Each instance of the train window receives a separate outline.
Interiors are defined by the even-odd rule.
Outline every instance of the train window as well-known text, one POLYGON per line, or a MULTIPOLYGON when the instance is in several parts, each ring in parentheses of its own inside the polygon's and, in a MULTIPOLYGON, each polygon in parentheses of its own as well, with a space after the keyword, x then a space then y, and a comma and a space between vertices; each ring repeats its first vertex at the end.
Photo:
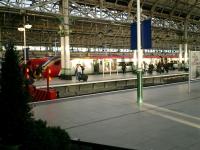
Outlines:
POLYGON ((118 66, 123 66, 121 65, 126 64, 126 66, 132 66, 133 62, 118 62, 118 66))
POLYGON ((126 65, 128 66, 132 66, 132 63, 134 62, 127 62, 126 65))
POLYGON ((60 60, 59 60, 55 62, 54 65, 60 65, 60 60))
POLYGON ((122 66, 122 62, 118 62, 118 66, 122 66))

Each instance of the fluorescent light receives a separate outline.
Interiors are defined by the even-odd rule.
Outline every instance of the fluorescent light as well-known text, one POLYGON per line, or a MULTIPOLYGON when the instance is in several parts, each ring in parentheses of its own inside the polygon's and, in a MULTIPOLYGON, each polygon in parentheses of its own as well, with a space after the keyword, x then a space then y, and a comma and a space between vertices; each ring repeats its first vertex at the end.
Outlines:
POLYGON ((29 24, 27 24, 23 26, 27 29, 29 29, 33 26, 29 24))
POLYGON ((19 26, 18 31, 24 31, 26 29, 22 27, 20 27, 19 26))

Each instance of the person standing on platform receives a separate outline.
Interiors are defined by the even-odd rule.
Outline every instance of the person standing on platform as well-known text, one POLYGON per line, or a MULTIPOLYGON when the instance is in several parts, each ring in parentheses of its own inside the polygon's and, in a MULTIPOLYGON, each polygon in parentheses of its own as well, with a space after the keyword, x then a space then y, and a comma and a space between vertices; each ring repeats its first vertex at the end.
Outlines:
POLYGON ((152 74, 154 69, 154 67, 152 63, 149 64, 148 73, 151 74, 152 74))
POLYGON ((168 63, 166 63, 164 64, 164 68, 166 72, 167 74, 169 70, 169 68, 168 63))
POLYGON ((80 66, 82 70, 82 74, 84 74, 85 67, 82 65, 80 66))
POLYGON ((126 64, 124 62, 122 65, 122 71, 124 75, 126 72, 126 64))
POLYGON ((78 68, 78 64, 76 64, 75 72, 76 80, 78 80, 78 71, 77 73, 78 68))

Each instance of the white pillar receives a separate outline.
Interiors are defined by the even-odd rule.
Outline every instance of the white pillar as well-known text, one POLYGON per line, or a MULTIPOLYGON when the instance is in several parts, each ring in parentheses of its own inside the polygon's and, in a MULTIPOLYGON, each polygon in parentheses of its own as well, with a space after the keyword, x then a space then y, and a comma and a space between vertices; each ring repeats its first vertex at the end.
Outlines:
POLYGON ((65 43, 65 38, 63 37, 61 37, 61 69, 65 67, 64 61, 64 57, 65 43))
POLYGON ((188 44, 186 42, 184 45, 184 62, 187 63, 188 63, 188 44))
POLYGON ((104 59, 102 59, 102 64, 103 76, 104 78, 104 67, 105 69, 104 59))
POLYGON ((61 27, 62 32, 63 32, 61 36, 61 78, 69 80, 73 79, 71 77, 71 67, 70 56, 69 39, 69 7, 68 0, 62 0, 61 12, 64 18, 64 21, 61 27))
POLYGON ((184 62, 187 63, 188 63, 188 47, 187 40, 188 39, 187 35, 188 37, 187 33, 188 31, 187 30, 188 26, 188 22, 189 21, 185 20, 184 25, 184 41, 185 39, 184 47, 184 62))
POLYGON ((26 51, 26 29, 24 25, 24 32, 23 30, 24 36, 24 64, 27 64, 26 51))
POLYGON ((182 63, 182 44, 179 44, 179 63, 182 63))

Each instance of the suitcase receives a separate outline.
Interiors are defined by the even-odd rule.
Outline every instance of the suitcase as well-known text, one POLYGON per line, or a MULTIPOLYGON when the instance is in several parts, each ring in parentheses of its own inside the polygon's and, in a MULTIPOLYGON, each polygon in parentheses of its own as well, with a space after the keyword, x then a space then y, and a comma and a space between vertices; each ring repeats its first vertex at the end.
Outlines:
POLYGON ((87 81, 88 79, 88 75, 84 74, 81 74, 79 80, 80 82, 80 80, 87 81))

